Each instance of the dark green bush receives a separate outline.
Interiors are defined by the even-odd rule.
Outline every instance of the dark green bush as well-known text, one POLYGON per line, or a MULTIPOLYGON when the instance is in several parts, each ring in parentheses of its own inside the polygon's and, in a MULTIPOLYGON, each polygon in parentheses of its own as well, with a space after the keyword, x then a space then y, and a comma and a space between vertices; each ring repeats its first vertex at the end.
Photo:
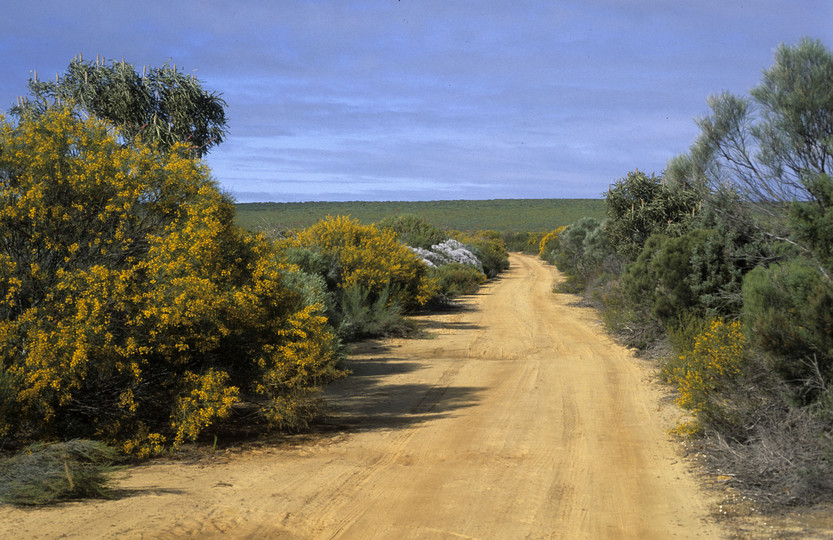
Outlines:
POLYGON ((772 369, 795 390, 797 396, 803 402, 812 401, 825 381, 833 375, 833 287, 821 274, 813 263, 799 258, 767 268, 757 268, 746 275, 743 285, 744 322, 752 343, 763 353, 772 369))
POLYGON ((689 285, 687 278, 691 272, 690 260, 691 240, 688 236, 682 239, 669 238, 659 235, 654 235, 649 238, 635 262, 628 266, 623 276, 623 286, 632 303, 642 306, 659 321, 664 324, 670 322, 680 314, 689 311, 697 305, 696 298, 689 285))
POLYGON ((791 206, 790 224, 799 241, 806 245, 817 261, 828 270, 833 269, 833 178, 825 174, 820 174, 807 181, 808 190, 813 194, 815 202, 794 202, 791 206))
POLYGON ((655 235, 649 238, 636 261, 628 266, 623 276, 623 285, 627 295, 634 304, 641 306, 664 326, 673 325, 679 318, 692 316, 705 317, 710 315, 735 316, 740 310, 739 297, 742 269, 734 266, 734 261, 725 256, 725 251, 730 250, 715 230, 696 229, 678 237, 655 235))

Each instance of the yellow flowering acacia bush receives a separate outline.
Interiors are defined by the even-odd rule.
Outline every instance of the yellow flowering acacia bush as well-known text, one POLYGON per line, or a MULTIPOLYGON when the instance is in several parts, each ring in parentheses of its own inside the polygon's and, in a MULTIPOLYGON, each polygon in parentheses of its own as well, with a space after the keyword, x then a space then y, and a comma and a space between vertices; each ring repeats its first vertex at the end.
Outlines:
POLYGON ((550 232, 543 236, 539 243, 539 247, 538 252, 539 258, 554 264, 555 256, 560 247, 559 235, 567 228, 563 226, 550 232))
POLYGON ((398 240, 395 232, 387 228, 379 228, 374 225, 362 225, 359 221, 343 216, 331 216, 283 241, 283 249, 301 248, 313 251, 330 260, 338 275, 334 276, 335 286, 341 291, 357 285, 373 296, 381 294, 387 288, 393 288, 396 292, 393 298, 407 308, 415 308, 426 304, 434 295, 437 285, 427 278, 428 268, 414 252, 398 240))
POLYGON ((459 232, 453 235, 454 239, 466 245, 481 263, 484 272, 488 278, 492 278, 509 268, 508 253, 506 246, 499 233, 486 230, 488 231, 466 232, 467 233, 459 232))
POLYGON ((220 192, 204 166, 191 157, 185 144, 165 153, 146 147, 121 145, 112 129, 97 120, 77 120, 68 111, 53 110, 35 120, 0 126, 0 413, 0 437, 93 437, 121 445, 125 451, 145 456, 196 438, 208 426, 231 415, 235 404, 244 399, 256 403, 264 419, 285 426, 305 422, 313 412, 308 402, 323 381, 335 375, 336 342, 321 319, 322 306, 305 302, 302 294, 284 284, 287 268, 279 262, 274 245, 261 237, 250 236, 234 226, 234 205, 220 192))
POLYGON ((697 422, 680 427, 680 432, 694 432, 707 427, 728 426, 735 422, 735 409, 743 405, 742 403, 732 403, 726 397, 730 395, 737 396, 728 392, 743 377, 746 364, 744 351, 746 343, 739 321, 725 322, 719 318, 711 321, 701 333, 697 335, 690 350, 679 356, 667 370, 668 379, 677 389, 679 393, 677 400, 678 405, 692 413, 697 422))

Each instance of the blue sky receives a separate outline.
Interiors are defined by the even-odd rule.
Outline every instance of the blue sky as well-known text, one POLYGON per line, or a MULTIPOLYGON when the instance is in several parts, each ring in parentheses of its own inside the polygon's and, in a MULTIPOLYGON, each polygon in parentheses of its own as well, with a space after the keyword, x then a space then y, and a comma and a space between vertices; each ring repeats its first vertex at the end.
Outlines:
POLYGON ((774 48, 809 35, 833 49, 833 2, 828 0, 688 1, 609 0, 351 1, 86 0, 78 2, 32 0, 4 6, 0 36, 0 109, 9 109, 35 69, 41 78, 64 72, 74 55, 125 59, 137 66, 171 63, 197 76, 208 90, 221 92, 228 103, 229 135, 206 159, 219 183, 239 201, 414 200, 599 197, 611 184, 634 169, 660 174, 671 157, 686 150, 698 132, 693 119, 707 113, 706 97, 725 90, 744 95, 759 82, 762 70, 772 65, 774 48))

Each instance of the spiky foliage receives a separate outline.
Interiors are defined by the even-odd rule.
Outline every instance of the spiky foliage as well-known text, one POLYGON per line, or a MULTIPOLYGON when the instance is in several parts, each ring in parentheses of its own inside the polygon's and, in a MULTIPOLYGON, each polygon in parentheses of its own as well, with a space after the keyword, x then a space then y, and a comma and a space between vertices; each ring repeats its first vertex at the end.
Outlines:
POLYGON ((0 461, 0 502, 18 505, 41 505, 53 503, 60 500, 74 498, 107 497, 112 493, 108 487, 111 473, 117 470, 114 464, 117 458, 117 451, 100 442, 87 440, 72 440, 63 443, 45 444, 35 444, 16 456, 0 461))
POLYGON ((202 156, 224 140, 226 128, 225 102, 218 93, 204 90, 199 80, 167 64, 160 67, 143 68, 140 74, 131 63, 123 61, 84 61, 80 55, 71 61, 65 74, 56 76, 56 81, 38 80, 36 71, 29 83, 30 97, 20 98, 12 113, 22 119, 31 119, 54 107, 71 107, 77 114, 104 119, 119 127, 120 135, 130 144, 136 142, 155 143, 168 150, 178 143, 185 143, 196 156, 202 156))

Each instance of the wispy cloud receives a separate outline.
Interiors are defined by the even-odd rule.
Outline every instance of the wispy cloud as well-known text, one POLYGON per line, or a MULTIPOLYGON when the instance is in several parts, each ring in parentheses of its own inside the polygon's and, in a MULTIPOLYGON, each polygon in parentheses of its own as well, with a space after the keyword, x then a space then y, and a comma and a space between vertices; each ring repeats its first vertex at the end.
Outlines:
POLYGON ((6 8, 0 27, 0 51, 3 55, 0 99, 9 105, 21 93, 32 68, 44 76, 63 70, 76 52, 125 59, 138 65, 171 62, 200 78, 208 89, 221 91, 228 103, 229 140, 207 158, 219 182, 241 200, 409 199, 597 196, 633 168, 661 172, 669 158, 686 149, 696 133, 693 117, 706 113, 705 97, 725 89, 742 93, 756 84, 779 42, 794 42, 806 34, 833 46, 833 4, 826 1, 761 0, 756 2, 572 1, 471 2, 370 0, 361 2, 265 1, 106 2, 93 0, 74 5, 63 2, 16 2, 6 8))

